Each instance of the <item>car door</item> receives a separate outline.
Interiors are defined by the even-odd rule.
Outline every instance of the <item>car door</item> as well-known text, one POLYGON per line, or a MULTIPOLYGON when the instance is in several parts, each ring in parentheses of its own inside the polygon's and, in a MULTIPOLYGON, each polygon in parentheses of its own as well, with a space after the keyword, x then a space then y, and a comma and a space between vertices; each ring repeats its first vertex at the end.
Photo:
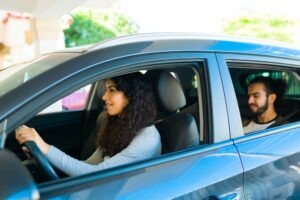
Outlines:
MULTIPOLYGON (((97 66, 87 69, 93 72, 97 72, 103 78, 119 74, 120 72, 127 73, 139 70, 158 69, 168 68, 173 65, 179 66, 178 63, 186 63, 181 67, 189 67, 197 73, 198 94, 200 109, 200 133, 204 143, 199 146, 163 155, 154 159, 125 165, 77 177, 54 181, 47 183, 40 184, 39 186, 41 197, 46 199, 59 197, 63 198, 114 199, 118 198, 127 199, 187 199, 238 199, 243 196, 242 177, 242 168, 239 156, 235 146, 229 136, 230 132, 228 124, 227 108, 225 101, 221 78, 215 55, 211 53, 179 52, 161 52, 156 53, 126 57, 115 61, 113 60, 105 64, 115 71, 109 70, 104 66, 97 66)), ((85 74, 89 74, 86 70, 85 74)))
MULTIPOLYGON (((241 131, 241 118, 237 119, 239 123, 238 128, 232 127, 237 134, 232 137, 241 157, 244 171, 244 189, 245 199, 299 199, 300 176, 299 175, 300 148, 299 144, 300 134, 300 130, 299 115, 293 121, 271 128, 260 131, 253 132, 246 135, 241 131)), ((242 71, 245 70, 260 70, 264 71, 274 70, 284 74, 293 73, 297 76, 299 74, 299 68, 300 64, 299 60, 270 57, 245 55, 225 54, 218 54, 218 60, 224 71, 228 71, 232 68, 237 68, 242 71)), ((299 109, 299 97, 293 99, 298 106, 294 109, 299 109)), ((293 88, 299 88, 299 78, 295 87, 293 88)), ((233 82, 237 82, 236 77, 232 77, 233 82)), ((288 106, 281 110, 290 110, 288 106)), ((244 113, 241 109, 241 115, 244 113)), ((268 73, 263 74, 268 76, 268 73)))

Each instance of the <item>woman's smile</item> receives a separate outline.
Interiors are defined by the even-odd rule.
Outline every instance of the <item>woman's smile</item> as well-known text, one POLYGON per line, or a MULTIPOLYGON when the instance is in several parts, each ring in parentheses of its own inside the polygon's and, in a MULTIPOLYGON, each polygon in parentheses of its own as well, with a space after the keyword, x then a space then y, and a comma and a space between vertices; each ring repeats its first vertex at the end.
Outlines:
POLYGON ((106 109, 110 109, 113 105, 111 104, 106 103, 106 109))
POLYGON ((124 93, 124 92, 118 90, 115 83, 111 80, 110 79, 106 81, 105 92, 102 98, 104 100, 106 109, 108 114, 112 116, 121 114, 123 110, 128 104, 128 100, 124 93))

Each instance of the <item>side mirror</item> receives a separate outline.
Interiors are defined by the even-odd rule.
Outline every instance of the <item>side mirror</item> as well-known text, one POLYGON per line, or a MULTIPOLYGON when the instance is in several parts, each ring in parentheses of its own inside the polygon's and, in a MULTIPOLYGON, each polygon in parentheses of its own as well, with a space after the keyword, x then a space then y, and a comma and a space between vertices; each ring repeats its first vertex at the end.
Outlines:
POLYGON ((11 152, 7 150, 1 149, 0 152, 0 190, 0 199, 39 199, 40 196, 36 185, 32 177, 28 171, 17 157, 11 152))

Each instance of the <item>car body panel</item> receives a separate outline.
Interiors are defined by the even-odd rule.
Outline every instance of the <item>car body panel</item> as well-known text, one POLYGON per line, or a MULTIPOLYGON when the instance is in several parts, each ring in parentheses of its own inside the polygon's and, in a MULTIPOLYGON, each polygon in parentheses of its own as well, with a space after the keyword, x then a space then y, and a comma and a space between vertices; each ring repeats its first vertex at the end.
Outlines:
POLYGON ((195 197, 200 198, 224 198, 231 195, 241 198, 243 194, 241 186, 242 182, 242 169, 239 157, 235 147, 233 145, 231 140, 218 145, 185 151, 178 155, 166 157, 162 157, 145 164, 145 167, 137 165, 130 165, 122 170, 115 171, 109 170, 106 172, 99 173, 83 177, 81 181, 67 180, 62 184, 58 184, 51 190, 51 184, 40 187, 41 196, 44 198, 62 197, 71 198, 81 198, 96 199, 100 197, 106 199, 166 199, 195 197), (104 176, 109 174, 109 177, 100 179, 96 176, 104 176), (71 190, 67 194, 63 195, 67 190, 71 190), (206 163, 212 163, 208 166, 206 163))
POLYGON ((115 46, 132 43, 149 42, 153 45, 151 47, 157 47, 171 51, 177 50, 179 44, 181 48, 188 46, 185 44, 189 44, 189 51, 192 47, 196 51, 208 52, 229 53, 247 54, 258 55, 262 55, 278 57, 285 57, 295 59, 299 59, 300 54, 297 48, 292 48, 286 44, 282 43, 271 42, 267 42, 264 40, 246 38, 238 37, 214 35, 202 35, 190 33, 153 33, 149 34, 140 34, 134 35, 127 37, 122 37, 104 42, 100 44, 91 47, 87 51, 91 51, 111 46, 115 46), (163 46, 155 45, 163 42, 163 46))
POLYGON ((222 80, 222 84, 224 92, 227 110, 228 115, 229 125, 230 138, 235 138, 235 137, 243 135, 242 122, 241 124, 240 117, 240 113, 236 96, 233 85, 227 65, 225 61, 226 61, 222 54, 216 54, 219 66, 219 68, 222 80))
POLYGON ((245 197, 247 199, 300 199, 300 194, 299 190, 300 184, 300 163, 300 153, 299 149, 300 131, 300 123, 296 123, 275 129, 271 129, 262 133, 253 133, 248 135, 241 141, 237 138, 235 142, 240 154, 245 172, 244 179, 245 183, 244 187, 245 197))

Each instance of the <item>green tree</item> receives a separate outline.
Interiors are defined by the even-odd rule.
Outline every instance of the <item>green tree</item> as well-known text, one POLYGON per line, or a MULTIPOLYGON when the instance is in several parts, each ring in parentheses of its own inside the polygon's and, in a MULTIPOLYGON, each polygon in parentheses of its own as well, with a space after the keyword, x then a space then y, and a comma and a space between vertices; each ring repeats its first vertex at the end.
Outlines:
POLYGON ((294 42, 293 36, 293 32, 292 30, 296 22, 292 21, 293 20, 284 19, 276 17, 265 16, 261 17, 247 17, 243 16, 239 18, 234 20, 230 20, 226 25, 223 30, 224 34, 252 37, 266 39, 276 41, 292 43, 294 42))
POLYGON ((136 33, 138 29, 137 25, 128 18, 121 14, 117 13, 108 13, 102 12, 98 10, 85 9, 81 9, 72 13, 73 22, 69 28, 64 30, 65 39, 65 43, 66 47, 71 47, 89 44, 95 43, 106 39, 118 36, 131 34, 136 33))

